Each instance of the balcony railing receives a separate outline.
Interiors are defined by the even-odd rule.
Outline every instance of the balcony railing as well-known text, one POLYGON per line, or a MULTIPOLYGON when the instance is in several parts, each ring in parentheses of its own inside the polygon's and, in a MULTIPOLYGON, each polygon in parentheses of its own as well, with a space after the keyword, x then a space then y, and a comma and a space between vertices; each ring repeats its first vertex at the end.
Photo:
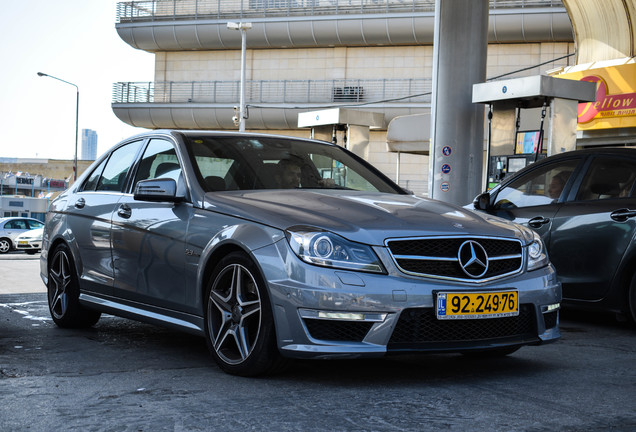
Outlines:
MULTIPOLYGON (((431 79, 419 79, 340 80, 263 80, 246 82, 246 101, 251 104, 265 103, 270 104, 316 104, 379 103, 398 102, 407 104, 412 103, 430 103, 431 79)), ((190 82, 116 82, 113 87, 113 103, 165 103, 169 104, 180 103, 234 104, 239 100, 240 81, 194 81, 190 82)))
MULTIPOLYGON (((143 0, 117 3, 117 22, 151 21, 158 20, 179 20, 190 19, 251 18, 285 16, 329 15, 350 14, 366 14, 412 12, 430 12, 434 11, 435 0, 143 0)), ((490 9, 497 9, 551 7, 563 7, 561 0, 490 0, 490 9)))

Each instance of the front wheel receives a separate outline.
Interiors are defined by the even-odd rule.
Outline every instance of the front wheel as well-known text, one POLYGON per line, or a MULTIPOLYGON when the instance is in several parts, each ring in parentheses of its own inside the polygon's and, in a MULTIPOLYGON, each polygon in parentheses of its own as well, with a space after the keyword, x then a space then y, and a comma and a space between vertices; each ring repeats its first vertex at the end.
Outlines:
POLYGON ((5 238, 1 238, 0 241, 0 254, 4 254, 9 252, 11 249, 11 243, 9 239, 5 238))
POLYGON ((70 250, 66 245, 60 244, 53 250, 52 257, 49 265, 48 276, 47 294, 50 313, 54 322, 60 327, 67 328, 77 328, 90 327, 97 323, 102 313, 83 307, 79 301, 79 285, 78 280, 70 250))
POLYGON ((221 369, 227 373, 243 376, 252 376, 271 373, 281 368, 285 362, 279 352, 277 346, 272 310, 265 285, 257 267, 247 255, 238 251, 229 254, 219 262, 209 280, 205 304, 205 325, 207 345, 213 357, 221 369))

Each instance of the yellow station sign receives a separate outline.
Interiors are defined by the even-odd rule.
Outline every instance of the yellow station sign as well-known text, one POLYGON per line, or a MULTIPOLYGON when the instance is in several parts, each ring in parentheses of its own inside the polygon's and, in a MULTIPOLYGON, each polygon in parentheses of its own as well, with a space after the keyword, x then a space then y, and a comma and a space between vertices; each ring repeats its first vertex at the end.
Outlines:
POLYGON ((593 69, 561 74, 555 77, 568 79, 592 82, 596 83, 596 102, 580 103, 578 107, 578 130, 589 130, 636 127, 636 63, 593 69))

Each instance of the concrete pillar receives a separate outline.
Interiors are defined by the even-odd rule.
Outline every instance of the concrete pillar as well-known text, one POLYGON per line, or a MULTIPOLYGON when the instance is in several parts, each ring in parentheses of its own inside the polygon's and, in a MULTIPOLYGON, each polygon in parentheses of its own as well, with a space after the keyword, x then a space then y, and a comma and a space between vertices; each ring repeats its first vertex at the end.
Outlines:
POLYGON ((482 188, 484 119, 484 106, 472 103, 472 85, 486 81, 487 41, 489 6, 488 0, 435 0, 435 21, 433 71, 432 81, 433 87, 431 117, 431 141, 429 183, 429 197, 454 204, 463 205, 470 203, 482 188))

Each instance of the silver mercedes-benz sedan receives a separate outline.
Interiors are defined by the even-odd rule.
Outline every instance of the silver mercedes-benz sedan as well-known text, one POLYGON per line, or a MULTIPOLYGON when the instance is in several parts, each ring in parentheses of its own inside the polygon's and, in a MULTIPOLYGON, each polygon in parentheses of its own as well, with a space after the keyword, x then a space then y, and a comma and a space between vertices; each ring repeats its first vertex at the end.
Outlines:
POLYGON ((557 341, 561 287, 540 238, 531 230, 495 217, 474 213, 455 206, 410 195, 363 160, 339 146, 323 142, 271 135, 212 132, 158 130, 126 139, 102 156, 66 191, 51 204, 46 222, 41 259, 41 275, 48 288, 49 311, 59 327, 84 327, 96 324, 102 312, 177 328, 205 337, 212 355, 222 370, 236 375, 255 375, 277 371, 292 358, 331 358, 373 356, 409 352, 455 352, 505 356, 522 346, 557 341))

